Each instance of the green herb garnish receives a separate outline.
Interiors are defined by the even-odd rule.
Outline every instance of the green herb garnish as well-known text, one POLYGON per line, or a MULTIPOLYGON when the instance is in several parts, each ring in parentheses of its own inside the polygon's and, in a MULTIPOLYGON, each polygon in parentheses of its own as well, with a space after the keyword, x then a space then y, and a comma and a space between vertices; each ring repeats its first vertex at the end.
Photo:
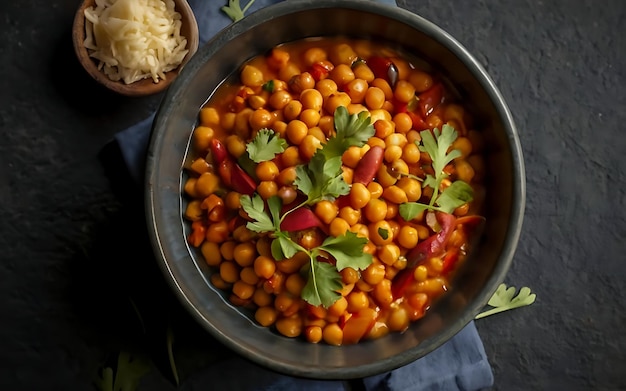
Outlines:
POLYGON ((254 139, 247 144, 246 149, 251 160, 256 163, 270 160, 274 158, 276 154, 283 153, 287 145, 286 140, 279 136, 271 129, 264 128, 258 131, 254 139))
POLYGON ((254 2, 256 0, 250 0, 242 10, 239 0, 228 0, 228 6, 221 7, 221 10, 231 18, 235 22, 241 20, 245 15, 245 13, 254 2))
MULTIPOLYGON (((247 228, 258 233, 268 233, 273 239, 271 246, 272 256, 278 261, 294 256, 298 252, 305 252, 310 260, 307 269, 307 282, 302 292, 302 298, 312 305, 329 307, 342 295, 338 292, 342 287, 340 271, 347 267, 351 267, 357 270, 364 270, 372 261, 372 256, 363 250, 368 241, 351 232, 338 237, 328 236, 320 246, 309 249, 303 247, 293 239, 289 232, 281 231, 281 223, 288 214, 306 205, 312 205, 324 199, 332 199, 349 193, 350 187, 343 181, 341 156, 351 145, 363 146, 375 132, 368 116, 365 113, 350 115, 345 107, 340 107, 335 111, 334 120, 336 134, 314 154, 308 164, 296 167, 297 177, 295 184, 298 190, 307 196, 307 200, 281 215, 282 201, 276 196, 267 199, 267 205, 258 194, 251 196, 244 195, 240 197, 242 208, 253 221, 247 222, 247 228)), ((272 138, 264 135, 260 142, 264 147, 255 146, 253 149, 271 150, 272 138)), ((254 161, 253 151, 249 151, 250 156, 254 161)), ((261 161, 269 156, 262 156, 261 161)))
POLYGON ((423 183, 423 187, 429 186, 434 190, 431 198, 429 204, 425 204, 416 202, 409 202, 399 205, 399 214, 407 221, 411 220, 424 210, 436 210, 448 213, 451 213, 458 207, 473 200, 473 190, 470 185, 463 181, 459 180, 454 182, 439 194, 439 189, 442 181, 449 176, 443 171, 447 164, 462 154, 457 150, 448 151, 458 136, 456 130, 452 127, 446 124, 442 128, 441 133, 438 129, 434 129, 432 134, 430 130, 424 130, 420 132, 421 140, 420 151, 428 153, 432 160, 432 165, 434 172, 434 176, 428 174, 423 183))
POLYGON ((499 285, 499 286, 494 294, 488 302, 488 305, 494 308, 479 313, 474 319, 478 319, 498 313, 517 308, 530 305, 536 300, 536 294, 532 293, 531 292, 530 288, 526 287, 521 288, 517 296, 515 296, 516 288, 513 286, 507 288, 507 285, 503 283, 499 285))

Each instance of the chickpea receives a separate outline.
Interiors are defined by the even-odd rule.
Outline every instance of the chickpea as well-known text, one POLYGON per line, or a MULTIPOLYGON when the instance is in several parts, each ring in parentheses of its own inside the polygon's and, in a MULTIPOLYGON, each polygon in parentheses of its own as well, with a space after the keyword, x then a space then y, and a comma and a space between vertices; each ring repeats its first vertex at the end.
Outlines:
POLYGON ((273 296, 261 288, 256 288, 252 298, 253 303, 257 305, 259 307, 263 307, 272 306, 273 302, 273 296))
POLYGON ((329 307, 328 306, 327 316, 330 317, 334 317, 338 318, 342 315, 344 314, 348 307, 348 302, 346 298, 342 296, 329 307))
POLYGON ((269 103, 271 107, 277 110, 281 110, 292 100, 292 96, 288 91, 284 90, 280 90, 274 92, 269 99, 269 103))
POLYGON ((329 231, 332 236, 339 237, 345 235, 346 232, 350 230, 350 226, 343 218, 337 217, 330 222, 329 229, 329 231))
MULTIPOLYGON (((280 172, 276 179, 277 183, 281 186, 291 186, 294 182, 296 178, 296 168, 296 164, 290 165, 286 168, 280 171, 280 172)), ((297 146, 294 150, 299 153, 297 146)), ((300 161, 299 156, 297 158, 298 163, 300 161)))
POLYGON ((332 94, 337 92, 338 88, 337 84, 334 80, 330 79, 325 79, 317 82, 316 85, 315 89, 320 92, 323 98, 325 99, 332 94))
POLYGON ((395 124, 397 133, 405 134, 412 129, 413 123, 412 119, 411 119, 410 115, 404 112, 394 114, 393 121, 395 124))
POLYGON ((347 93, 343 92, 336 92, 329 95, 324 104, 324 109, 329 113, 333 115, 338 106, 342 106, 347 107, 351 102, 350 97, 347 93))
POLYGON ((359 63, 353 67, 353 71, 355 75, 356 78, 365 80, 367 83, 371 83, 375 78, 374 74, 367 64, 363 63, 359 63))
POLYGON ((240 280, 250 285, 255 287, 259 280, 259 276, 255 273, 254 269, 252 266, 248 266, 243 268, 240 272, 240 280))
POLYGON ((379 305, 384 308, 388 308, 394 300, 393 295, 391 289, 391 280, 383 278, 382 281, 374 286, 373 294, 374 298, 379 305))
POLYGON ((222 257, 219 251, 219 245, 216 243, 204 241, 201 246, 201 252, 206 262, 210 266, 217 267, 222 261, 222 257))
POLYGON ((384 219, 386 215, 387 211, 387 203, 383 200, 379 198, 371 198, 369 202, 363 207, 363 213, 366 218, 371 222, 376 222, 384 219))
POLYGON ((323 102, 323 97, 321 92, 316 89, 312 88, 303 90, 300 94, 300 100, 303 109, 310 109, 315 110, 319 112, 322 108, 323 102))
POLYGON ((258 109, 253 111, 249 118, 249 125, 253 131, 257 131, 264 128, 269 128, 274 120, 274 118, 271 112, 263 108, 258 109))
POLYGON ((269 181, 273 180, 278 176, 279 172, 278 167, 274 161, 268 160, 270 161, 263 161, 257 164, 255 168, 255 172, 258 179, 262 181, 269 181))
POLYGON ((199 115, 200 119, 200 124, 204 126, 211 127, 216 126, 220 124, 220 115, 217 110, 213 107, 203 107, 200 111, 199 115))
POLYGON ((266 307, 261 307, 256 310, 255 315, 255 319, 261 326, 268 327, 272 325, 276 322, 278 316, 278 312, 274 308, 269 306, 264 306, 266 307))
POLYGON ((313 136, 323 143, 326 143, 327 139, 325 134, 323 130, 318 126, 309 127, 308 134, 313 136))
POLYGON ((323 328, 322 333, 322 337, 325 342, 330 345, 339 346, 342 344, 343 338, 343 331, 340 326, 336 323, 329 323, 323 328))
MULTIPOLYGON (((304 109, 300 114, 299 119, 304 122, 307 126, 308 128, 312 128, 317 126, 321 117, 320 112, 319 110, 311 109, 304 109)), ((324 136, 324 140, 325 142, 325 138, 324 136)))
POLYGON ((409 323, 409 319, 408 314, 405 308, 401 306, 392 309, 389 317, 387 321, 388 328, 392 331, 403 331, 408 327, 409 323))
POLYGON ((301 142, 299 146, 300 153, 303 157, 307 161, 311 159, 318 149, 322 148, 322 144, 320 140, 313 135, 307 134, 301 142))
MULTIPOLYGON (((283 170, 288 169, 288 168, 300 164, 301 162, 299 154, 299 150, 297 146, 292 145, 286 148, 281 155, 281 160, 284 167, 288 167, 283 170)), ((307 134, 305 133, 302 138, 307 134)), ((288 184, 287 182, 282 184, 288 184)), ((302 126, 300 125, 294 125, 297 126, 302 126)), ((308 128, 307 131, 308 133, 308 128)))
POLYGON ((419 70, 415 70, 409 74, 409 81, 415 88, 416 92, 420 93, 426 91, 431 88, 433 84, 433 80, 431 75, 425 72, 419 70))
POLYGON ((353 226, 353 225, 357 224, 361 217, 361 210, 359 209, 355 209, 350 206, 346 206, 342 208, 338 211, 338 216, 348 223, 349 226, 353 226))
POLYGON ((391 243, 393 240, 393 232, 391 227, 388 221, 384 220, 379 221, 375 222, 368 225, 369 238, 374 244, 379 245, 383 245, 391 243))
POLYGON ((338 208, 336 204, 330 201, 326 200, 322 200, 315 205, 314 210, 315 213, 324 223, 329 224, 337 216, 338 212, 338 208))
POLYGON ((302 121, 295 119, 287 123, 287 128, 286 132, 288 140, 293 144, 298 145, 304 140, 308 133, 308 126, 302 121))
POLYGON ((229 261, 220 263, 219 272, 220 276, 225 282, 230 283, 234 283, 239 280, 239 274, 240 270, 236 263, 229 261))
POLYGON ((254 270, 257 275, 262 278, 269 279, 274 273, 276 269, 276 265, 275 261, 271 258, 267 256, 260 255, 255 259, 253 264, 254 270))
POLYGON ((370 285, 374 286, 380 283, 384 279, 385 273, 385 265, 378 262, 377 263, 373 263, 368 266, 362 273, 362 277, 364 281, 370 285))
POLYGON ((220 245, 220 253, 221 255, 225 260, 232 261, 234 260, 234 249, 237 243, 233 241, 226 241, 220 245))
POLYGON ((288 81, 289 80, 293 77, 301 73, 301 71, 298 65, 293 62, 289 61, 279 70, 279 78, 282 80, 288 81))
POLYGON ((394 97, 397 101, 407 103, 414 98, 415 94, 415 88, 410 82, 403 80, 399 80, 395 87, 394 93, 394 97))
POLYGON ((220 126, 226 131, 231 131, 234 127, 234 125, 236 117, 236 113, 230 112, 223 114, 220 121, 220 126))
POLYGON ((384 93, 385 100, 391 100, 394 96, 392 88, 386 80, 381 78, 375 78, 370 84, 371 87, 377 87, 383 91, 384 93))
POLYGON ((370 86, 366 92, 364 100, 367 107, 372 110, 375 109, 381 109, 385 101, 385 93, 380 87, 370 86))
POLYGON ((322 327, 317 325, 313 325, 305 328, 304 333, 306 340, 311 343, 318 343, 322 340, 323 334, 322 327))
POLYGON ((345 87, 345 91, 350 97, 352 103, 360 103, 364 102, 365 98, 368 88, 368 84, 365 80, 361 79, 353 79, 347 83, 345 87))
POLYGON ((326 51, 318 47, 313 47, 306 50, 303 55, 303 61, 306 66, 309 67, 316 63, 327 60, 327 55, 326 51))
POLYGON ((384 160, 389 163, 390 163, 401 158, 402 156, 403 151, 402 147, 401 147, 397 145, 392 145, 386 148, 385 149, 384 156, 384 160))
POLYGON ((261 181, 257 187, 257 192, 262 198, 266 200, 272 197, 273 196, 277 195, 278 189, 278 187, 275 181, 261 181))
POLYGON ((329 59, 335 64, 345 65, 349 66, 359 57, 354 50, 350 45, 345 43, 341 43, 333 47, 330 51, 329 55, 329 59))
POLYGON ((250 65, 245 65, 241 72, 241 76, 240 74, 242 84, 248 87, 254 88, 255 87, 261 87, 264 83, 263 72, 254 66, 250 65))
POLYGON ((389 202, 397 205, 402 204, 408 202, 408 197, 404 190, 400 187, 396 185, 392 185, 384 189, 382 197, 389 202))
POLYGON ((213 128, 206 126, 199 126, 194 129, 193 135, 193 139, 194 147, 199 151, 208 151, 210 147, 211 140, 214 138, 215 132, 213 128))
POLYGON ((254 286, 246 283, 241 280, 238 280, 233 284, 232 291, 236 296, 244 300, 250 299, 253 295, 255 289, 254 286))
POLYGON ((369 191, 365 185, 361 183, 353 183, 349 194, 350 198, 351 206, 355 209, 360 209, 364 207, 369 201, 371 197, 371 195, 369 191))
POLYGON ((257 256, 256 247, 253 242, 244 242, 235 246, 234 251, 234 259, 237 264, 243 267, 254 265, 253 264, 257 256))
POLYGON ((199 221, 205 213, 202 209, 201 206, 201 201, 199 200, 193 200, 191 201, 190 201, 185 210, 185 218, 191 221, 199 221))
POLYGON ((283 205, 287 205, 295 201, 297 197, 297 192, 294 187, 290 186, 283 186, 278 189, 277 194, 281 199, 283 205))
POLYGON ((295 100, 291 100, 291 101, 287 103, 285 107, 283 108, 283 112, 285 120, 290 121, 297 119, 300 114, 302 111, 302 103, 299 101, 295 100))

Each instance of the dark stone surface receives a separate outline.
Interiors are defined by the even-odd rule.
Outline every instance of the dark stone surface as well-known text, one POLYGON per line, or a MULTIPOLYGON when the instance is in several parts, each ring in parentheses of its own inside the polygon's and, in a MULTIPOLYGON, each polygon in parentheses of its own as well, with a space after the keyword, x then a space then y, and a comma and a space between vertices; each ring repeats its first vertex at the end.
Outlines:
MULTIPOLYGON (((98 157, 103 146, 118 131, 153 112, 160 97, 129 99, 109 94, 93 85, 77 65, 71 46, 70 28, 78 0, 27 0, 1 3, 0 46, 2 85, 0 96, 0 222, 0 286, 1 308, 0 390, 93 390, 91 380, 103 363, 110 363, 120 349, 148 353, 159 371, 152 371, 141 389, 172 389, 166 346, 167 327, 174 331, 179 367, 189 371, 228 351, 215 350, 202 331, 179 309, 149 257, 135 258, 145 240, 140 205, 115 193, 98 157), (213 355, 197 355, 212 346, 213 355)), ((398 0, 399 5, 426 17, 451 33, 483 63, 501 90, 516 119, 526 159, 528 200, 525 223, 515 260, 506 282, 511 285, 531 287, 539 296, 532 306, 476 321, 495 373, 495 390, 626 390, 625 280, 626 194, 626 142, 623 133, 626 120, 626 44, 624 37, 626 2, 619 0, 480 0, 416 1, 398 0)))

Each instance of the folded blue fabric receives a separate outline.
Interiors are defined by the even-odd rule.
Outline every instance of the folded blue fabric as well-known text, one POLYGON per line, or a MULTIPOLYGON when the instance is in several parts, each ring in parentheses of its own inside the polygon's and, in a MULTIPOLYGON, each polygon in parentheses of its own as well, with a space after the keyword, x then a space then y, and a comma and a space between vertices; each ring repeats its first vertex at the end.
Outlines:
MULTIPOLYGON (((489 387, 493 384, 493 375, 481 340, 473 322, 472 322, 448 342, 426 356, 396 370, 383 374, 360 379, 357 388, 372 391, 382 390, 397 391, 447 390, 470 391, 479 390, 489 387)), ((213 365, 191 376, 180 388, 186 391, 216 389, 248 391, 268 390, 277 391, 298 389, 304 391, 350 390, 355 388, 355 382, 349 382, 305 379, 286 376, 269 370, 241 358, 233 358, 213 365)), ((127 175, 129 180, 138 187, 142 187, 145 165, 145 159, 154 114, 144 120, 118 133, 100 156, 112 182, 119 181, 122 175, 127 175), (112 147, 116 152, 111 153, 112 147)), ((213 1, 201 0, 188 0, 196 16, 200 31, 200 44, 205 43, 219 31, 230 24, 230 20, 213 1)), ((256 0, 248 12, 253 11, 283 0, 256 0)), ((378 0, 378 2, 395 6, 395 0, 378 0)))

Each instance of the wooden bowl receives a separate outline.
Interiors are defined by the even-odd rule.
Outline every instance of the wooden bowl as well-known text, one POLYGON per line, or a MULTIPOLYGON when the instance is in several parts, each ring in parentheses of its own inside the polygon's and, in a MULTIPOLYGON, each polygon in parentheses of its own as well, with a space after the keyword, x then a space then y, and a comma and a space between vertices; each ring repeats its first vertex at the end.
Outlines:
POLYGON ((90 57, 88 51, 84 45, 86 35, 84 10, 95 5, 95 0, 84 0, 75 15, 73 24, 72 35, 73 44, 75 52, 79 61, 84 68, 93 79, 100 84, 110 90, 123 95, 136 97, 152 95, 160 92, 166 89, 176 77, 186 62, 194 55, 198 48, 199 42, 199 35, 197 22, 191 8, 186 0, 174 0, 175 6, 175 10, 180 13, 182 18, 181 35, 187 38, 187 44, 186 49, 189 51, 183 60, 182 64, 175 69, 165 73, 167 79, 161 79, 156 83, 150 78, 137 81, 133 83, 127 84, 122 81, 112 81, 102 70, 98 69, 98 61, 90 57))

